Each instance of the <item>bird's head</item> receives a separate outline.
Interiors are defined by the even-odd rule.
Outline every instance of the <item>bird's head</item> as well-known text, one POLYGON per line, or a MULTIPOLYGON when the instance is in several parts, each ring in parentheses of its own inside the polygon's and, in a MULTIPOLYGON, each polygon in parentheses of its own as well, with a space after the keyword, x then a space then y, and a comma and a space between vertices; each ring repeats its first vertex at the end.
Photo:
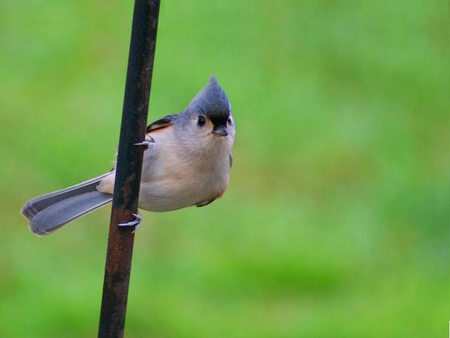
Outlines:
POLYGON ((202 134, 210 134, 216 137, 225 137, 230 136, 234 138, 235 131, 234 122, 231 113, 231 106, 227 96, 218 83, 216 77, 212 77, 207 84, 192 100, 184 112, 185 117, 189 125, 195 125, 195 129, 202 134))

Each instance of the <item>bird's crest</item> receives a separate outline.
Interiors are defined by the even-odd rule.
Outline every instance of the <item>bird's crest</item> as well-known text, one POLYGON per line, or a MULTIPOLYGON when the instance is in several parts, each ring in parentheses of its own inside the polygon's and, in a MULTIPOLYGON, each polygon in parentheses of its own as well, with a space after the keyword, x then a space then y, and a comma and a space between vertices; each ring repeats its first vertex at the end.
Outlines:
POLYGON ((205 87, 198 93, 190 103, 187 109, 188 112, 196 113, 202 113, 211 119, 223 117, 229 117, 231 108, 228 98, 223 89, 219 85, 215 76, 213 76, 209 81, 205 87))

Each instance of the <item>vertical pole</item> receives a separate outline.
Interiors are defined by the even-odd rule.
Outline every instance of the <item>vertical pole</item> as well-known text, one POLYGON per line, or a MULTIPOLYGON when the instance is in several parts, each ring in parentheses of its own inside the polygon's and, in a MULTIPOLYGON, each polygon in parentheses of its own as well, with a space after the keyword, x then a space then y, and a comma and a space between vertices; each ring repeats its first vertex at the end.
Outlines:
POLYGON ((118 227, 118 224, 132 221, 137 211, 144 148, 133 144, 143 141, 146 126, 156 41, 160 1, 150 0, 135 0, 128 65, 117 162, 114 193, 109 233, 101 309, 98 337, 123 337, 131 267, 134 236, 134 227, 118 227))

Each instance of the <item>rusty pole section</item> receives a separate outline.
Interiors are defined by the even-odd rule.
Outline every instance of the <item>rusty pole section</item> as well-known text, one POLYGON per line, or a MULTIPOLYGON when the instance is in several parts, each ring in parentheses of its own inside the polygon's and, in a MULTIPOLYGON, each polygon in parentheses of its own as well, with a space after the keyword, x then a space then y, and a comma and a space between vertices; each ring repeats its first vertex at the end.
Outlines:
POLYGON ((105 272, 98 337, 123 337, 131 267, 134 236, 134 227, 118 227, 118 224, 125 223, 135 219, 134 215, 137 211, 144 147, 133 145, 144 140, 147 118, 156 41, 160 1, 148 0, 135 0, 126 84, 116 170, 115 186, 109 232, 105 272))

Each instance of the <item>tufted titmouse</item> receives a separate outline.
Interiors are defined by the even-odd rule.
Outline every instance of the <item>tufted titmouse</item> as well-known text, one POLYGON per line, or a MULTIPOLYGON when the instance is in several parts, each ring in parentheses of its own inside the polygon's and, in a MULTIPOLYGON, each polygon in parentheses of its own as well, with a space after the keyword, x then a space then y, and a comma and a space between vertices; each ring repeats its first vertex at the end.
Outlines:
MULTIPOLYGON (((225 93, 213 76, 208 83, 197 95, 182 113, 166 116, 154 122, 147 127, 145 141, 140 144, 148 146, 144 153, 139 200, 139 208, 150 211, 161 212, 169 211, 195 205, 199 207, 207 205, 224 194, 229 182, 229 173, 232 161, 232 151, 235 135, 235 127, 231 112, 231 106, 225 93)), ((30 230, 37 235, 46 235, 73 220, 99 208, 111 202, 114 188, 115 169, 108 173, 68 188, 34 198, 24 205, 21 212, 30 222, 30 230)))

